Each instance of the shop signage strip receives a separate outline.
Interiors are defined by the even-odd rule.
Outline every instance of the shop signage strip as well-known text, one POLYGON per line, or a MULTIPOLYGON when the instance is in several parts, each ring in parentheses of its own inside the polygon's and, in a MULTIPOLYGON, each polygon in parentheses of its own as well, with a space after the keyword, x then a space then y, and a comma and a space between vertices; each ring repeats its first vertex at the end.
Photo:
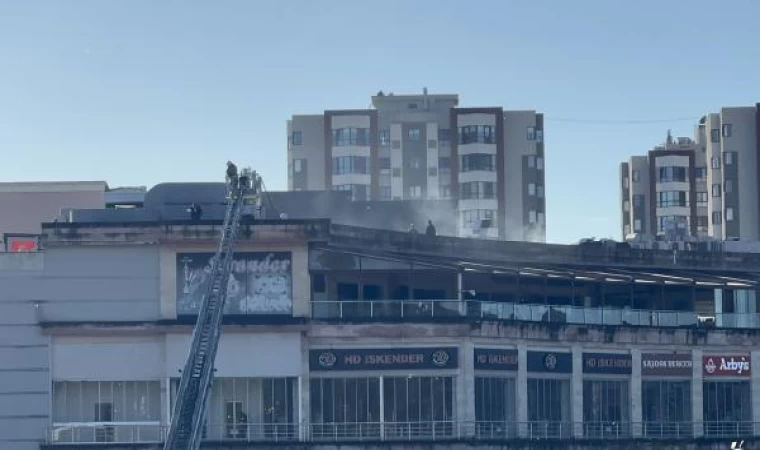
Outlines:
POLYGON ((691 354, 663 354, 643 353, 641 357, 641 370, 642 376, 678 376, 691 377, 693 374, 693 363, 691 354))
POLYGON ((527 372, 558 373, 572 373, 572 353, 554 352, 529 351, 527 354, 527 372))
POLYGON ((369 349, 364 348, 358 349, 313 349, 309 351, 309 360, 310 370, 315 371, 397 370, 405 370, 446 369, 458 367, 458 347, 416 347, 414 348, 369 349))
POLYGON ((632 373, 632 359, 630 354, 596 353, 583 353, 583 372, 590 374, 615 374, 628 375, 632 373))
POLYGON ((748 377, 751 375, 751 362, 750 355, 747 354, 743 355, 703 355, 703 374, 706 376, 725 376, 748 377))
POLYGON ((495 370, 516 371, 518 368, 518 353, 516 349, 504 349, 482 348, 476 348, 474 352, 474 368, 477 370, 495 370))

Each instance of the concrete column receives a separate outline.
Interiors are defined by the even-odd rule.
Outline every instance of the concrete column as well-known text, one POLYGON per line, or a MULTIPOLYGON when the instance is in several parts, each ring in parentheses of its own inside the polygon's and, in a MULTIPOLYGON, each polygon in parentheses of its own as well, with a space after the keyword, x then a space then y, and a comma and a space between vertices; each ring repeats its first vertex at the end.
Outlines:
POLYGON ((692 387, 692 419, 694 426, 694 430, 693 432, 695 437, 700 437, 704 435, 703 418, 703 383, 702 350, 696 349, 692 351, 693 364, 692 387))
POLYGON ((381 376, 379 379, 379 409, 380 435, 382 441, 385 437, 385 429, 384 425, 385 419, 385 411, 384 398, 385 400, 384 391, 384 377, 381 376))
POLYGON ((518 368, 516 382, 516 415, 518 436, 524 438, 528 438, 528 407, 527 380, 528 376, 527 369, 527 349, 525 344, 517 344, 518 356, 518 368))
POLYGON ((631 349, 632 365, 632 372, 630 386, 632 435, 635 437, 640 437, 643 431, 642 396, 641 360, 641 351, 637 349, 631 349))
POLYGON ((752 409, 753 431, 755 436, 760 435, 760 351, 755 350, 751 352, 751 375, 750 388, 752 399, 752 409))
POLYGON ((466 436, 474 436, 475 411, 475 386, 474 363, 474 348, 471 341, 466 341, 460 348, 460 376, 457 377, 457 390, 456 394, 457 402, 456 416, 460 429, 460 434, 466 436))
POLYGON ((572 357, 573 363, 572 372, 572 376, 570 384, 571 408, 571 420, 573 424, 573 436, 578 437, 583 437, 583 358, 583 350, 581 346, 576 344, 572 349, 572 357))
POLYGON ((304 441, 308 441, 311 434, 310 425, 310 382, 309 359, 309 345, 307 337, 302 334, 301 341, 301 371, 298 380, 298 411, 299 433, 300 440, 304 441))

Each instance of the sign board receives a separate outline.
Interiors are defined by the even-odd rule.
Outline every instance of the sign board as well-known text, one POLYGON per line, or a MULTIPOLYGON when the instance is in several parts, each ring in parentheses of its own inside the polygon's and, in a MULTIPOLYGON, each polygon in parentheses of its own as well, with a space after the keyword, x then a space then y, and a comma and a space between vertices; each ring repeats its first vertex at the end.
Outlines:
MULTIPOLYGON (((224 314, 292 314, 292 289, 291 252, 235 252, 228 288, 224 314)), ((177 315, 198 314, 212 270, 214 253, 177 253, 177 315)))
POLYGON ((749 377, 751 373, 751 362, 750 355, 707 355, 703 356, 703 374, 706 376, 726 376, 749 377))
POLYGON ((518 368, 518 353, 516 349, 510 349, 476 348, 474 352, 474 368, 477 370, 493 370, 516 371, 518 368))
POLYGON ((309 366, 312 371, 407 370, 452 369, 458 367, 458 349, 454 347, 432 347, 418 348, 366 349, 312 349, 309 353, 309 366))
POLYGON ((529 351, 527 354, 527 372, 533 372, 556 373, 572 373, 572 354, 568 353, 554 352, 549 352, 529 351))
POLYGON ((632 359, 630 354, 594 353, 583 353, 583 372, 590 374, 612 374, 629 375, 632 371, 632 359))
POLYGON ((693 374, 693 363, 691 354, 677 354, 673 353, 655 354, 651 354, 643 353, 641 357, 641 372, 642 376, 676 376, 691 377, 693 374))

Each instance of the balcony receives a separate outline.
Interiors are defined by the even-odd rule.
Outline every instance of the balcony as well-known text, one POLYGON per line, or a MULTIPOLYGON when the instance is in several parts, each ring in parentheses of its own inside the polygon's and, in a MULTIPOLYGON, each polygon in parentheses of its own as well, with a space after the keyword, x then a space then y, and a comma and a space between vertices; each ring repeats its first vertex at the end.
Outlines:
POLYGON ((700 326, 731 329, 760 329, 760 313, 719 313, 709 317, 700 317, 698 313, 693 311, 679 311, 645 310, 610 308, 589 308, 570 306, 508 303, 471 300, 447 300, 374 300, 352 301, 311 301, 312 318, 317 320, 360 321, 421 321, 426 322, 476 320, 490 320, 585 325, 666 327, 693 327, 700 326))

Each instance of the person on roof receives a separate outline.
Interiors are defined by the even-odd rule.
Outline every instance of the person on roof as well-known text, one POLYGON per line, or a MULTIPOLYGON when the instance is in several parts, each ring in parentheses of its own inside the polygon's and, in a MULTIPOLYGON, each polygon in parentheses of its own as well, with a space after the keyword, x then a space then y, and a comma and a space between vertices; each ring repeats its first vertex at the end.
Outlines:
POLYGON ((436 236, 436 229, 433 224, 432 220, 428 220, 428 224, 425 232, 426 236, 432 237, 436 236))
POLYGON ((226 174, 228 178, 228 179, 232 180, 237 178, 237 166, 233 163, 231 161, 227 161, 227 169, 226 174))

